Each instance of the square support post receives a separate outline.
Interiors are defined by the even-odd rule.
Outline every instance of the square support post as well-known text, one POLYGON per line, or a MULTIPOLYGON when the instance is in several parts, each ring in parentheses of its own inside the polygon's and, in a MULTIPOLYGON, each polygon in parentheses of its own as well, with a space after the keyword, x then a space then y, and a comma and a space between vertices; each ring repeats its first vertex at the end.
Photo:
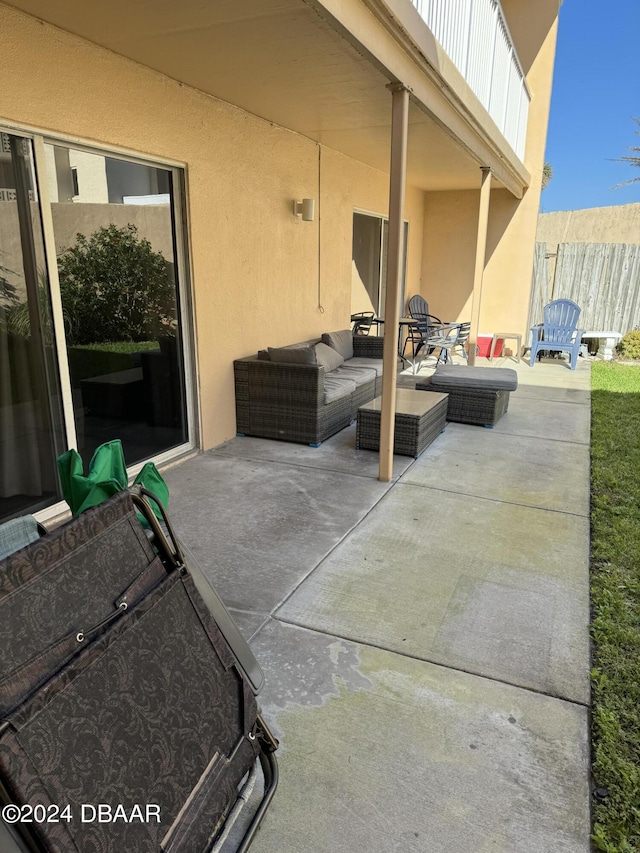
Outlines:
POLYGON ((485 264, 487 234, 491 181, 491 170, 487 167, 481 167, 482 177, 480 192, 476 251, 473 287, 470 333, 468 343, 468 364, 474 367, 476 358, 476 350, 479 326, 483 279, 485 264))
POLYGON ((408 124, 409 90, 399 83, 389 85, 392 95, 392 112, 389 213, 388 257, 385 308, 385 328, 383 354, 383 380, 380 429, 379 480, 387 483, 392 479, 395 420, 399 322, 399 297, 401 286, 404 232, 403 221, 405 194, 408 124))

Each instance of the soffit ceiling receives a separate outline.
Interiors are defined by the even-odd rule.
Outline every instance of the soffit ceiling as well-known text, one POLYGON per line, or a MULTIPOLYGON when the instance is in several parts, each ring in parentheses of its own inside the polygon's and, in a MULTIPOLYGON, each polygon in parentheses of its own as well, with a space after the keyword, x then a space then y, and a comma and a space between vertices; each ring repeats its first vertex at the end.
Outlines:
MULTIPOLYGON (((389 80, 302 0, 150 0, 110 0, 109 4, 74 0, 18 0, 10 5, 272 122, 295 131, 387 173, 390 153, 391 95, 385 87, 389 80)), ((427 190, 479 188, 480 179, 479 164, 427 115, 412 102, 410 112, 408 183, 427 190)))

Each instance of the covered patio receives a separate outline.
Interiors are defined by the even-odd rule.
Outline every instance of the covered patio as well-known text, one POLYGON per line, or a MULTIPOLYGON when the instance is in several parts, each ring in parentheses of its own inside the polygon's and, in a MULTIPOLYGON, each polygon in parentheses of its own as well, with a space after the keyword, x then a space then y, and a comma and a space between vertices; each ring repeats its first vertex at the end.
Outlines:
POLYGON ((590 694, 588 620, 590 366, 582 361, 574 372, 561 363, 513 364, 520 380, 506 414, 492 430, 454 423, 416 460, 395 456, 391 483, 378 481, 378 453, 355 449, 354 426, 315 448, 242 437, 167 470, 172 516, 179 534, 192 548, 250 642, 267 676, 261 700, 265 716, 280 740, 281 788, 254 844, 255 853, 350 851, 561 851, 585 853, 590 849, 588 719, 590 694))
MULTIPOLYGON (((204 5, 189 0, 179 8, 154 0, 132 14, 129 5, 119 0, 106 11, 73 0, 58 9, 38 0, 22 0, 1 11, 21 58, 8 63, 5 105, 6 129, 42 135, 43 145, 71 138, 97 156, 136 157, 182 170, 172 178, 173 186, 184 185, 174 216, 188 212, 175 241, 188 237, 181 275, 186 291, 180 305, 186 329, 194 334, 183 346, 189 445, 207 449, 235 435, 231 362, 268 346, 280 347, 343 327, 352 309, 354 216, 368 215, 388 231, 388 248, 376 267, 389 288, 375 308, 393 327, 409 295, 423 293, 437 317, 472 321, 472 334, 500 329, 522 330, 526 319, 557 17, 557 0, 546 0, 532 13, 515 0, 483 4, 496 14, 492 39, 500 38, 509 60, 502 76, 491 72, 492 51, 482 50, 453 16, 451 28, 470 49, 469 63, 454 60, 455 50, 437 41, 438 27, 407 0, 334 2, 330 0, 256 0, 204 5), (472 57, 478 53, 480 78, 487 80, 489 101, 475 94, 472 57), (315 202, 314 218, 296 217, 293 205, 301 199, 315 202), (39 68, 38 75, 15 75, 18 66, 39 68)), ((72 422, 72 407, 67 399, 65 420, 72 422)))

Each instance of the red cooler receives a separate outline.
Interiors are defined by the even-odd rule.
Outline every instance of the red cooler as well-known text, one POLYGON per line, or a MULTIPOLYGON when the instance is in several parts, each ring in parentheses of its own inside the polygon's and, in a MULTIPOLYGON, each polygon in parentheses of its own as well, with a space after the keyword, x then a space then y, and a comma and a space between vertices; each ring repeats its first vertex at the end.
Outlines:
MULTIPOLYGON (((478 334, 477 343, 478 350, 477 354, 481 357, 489 358, 490 354, 491 344, 493 339, 493 335, 486 335, 478 334)), ((504 339, 499 338, 496 342, 494 357, 500 357, 502 354, 504 343, 504 339)))

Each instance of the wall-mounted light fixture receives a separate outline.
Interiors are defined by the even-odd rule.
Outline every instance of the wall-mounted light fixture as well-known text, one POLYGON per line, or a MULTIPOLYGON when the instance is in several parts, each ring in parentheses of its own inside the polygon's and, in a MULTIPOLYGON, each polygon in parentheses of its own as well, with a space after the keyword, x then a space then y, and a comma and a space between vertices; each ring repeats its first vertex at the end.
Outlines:
POLYGON ((305 198, 300 201, 293 201, 293 211, 295 216, 301 216, 303 221, 313 221, 315 213, 315 200, 311 198, 305 198))

